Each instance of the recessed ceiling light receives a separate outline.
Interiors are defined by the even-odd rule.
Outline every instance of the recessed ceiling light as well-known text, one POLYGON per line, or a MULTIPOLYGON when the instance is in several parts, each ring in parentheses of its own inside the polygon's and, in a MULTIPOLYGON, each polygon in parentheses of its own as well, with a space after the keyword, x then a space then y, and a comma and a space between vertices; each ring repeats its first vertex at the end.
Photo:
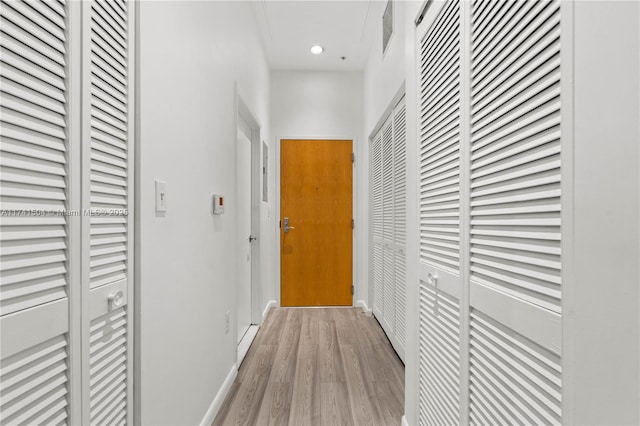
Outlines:
POLYGON ((324 50, 325 49, 321 46, 319 45, 315 45, 311 47, 310 52, 315 55, 317 55, 321 54, 324 50))

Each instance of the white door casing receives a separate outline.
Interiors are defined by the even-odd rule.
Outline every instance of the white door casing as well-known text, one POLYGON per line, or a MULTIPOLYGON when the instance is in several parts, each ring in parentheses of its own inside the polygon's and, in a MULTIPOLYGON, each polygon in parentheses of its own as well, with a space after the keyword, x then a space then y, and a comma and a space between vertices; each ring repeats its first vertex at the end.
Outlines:
POLYGON ((252 164, 251 157, 252 151, 251 130, 247 124, 239 117, 237 148, 237 218, 238 222, 237 245, 237 300, 237 339, 239 343, 252 322, 251 312, 252 300, 252 242, 254 237, 252 233, 252 211, 251 207, 252 199, 252 164))

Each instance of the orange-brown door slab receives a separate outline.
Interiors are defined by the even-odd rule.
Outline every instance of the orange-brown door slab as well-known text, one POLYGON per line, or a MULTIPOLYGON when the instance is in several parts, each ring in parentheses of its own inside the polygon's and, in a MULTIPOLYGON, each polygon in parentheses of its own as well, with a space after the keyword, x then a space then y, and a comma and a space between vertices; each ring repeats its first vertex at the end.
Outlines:
POLYGON ((352 140, 281 140, 281 306, 352 306, 352 247, 353 243, 352 226, 352 140), (285 230, 285 220, 288 220, 289 230, 285 230))

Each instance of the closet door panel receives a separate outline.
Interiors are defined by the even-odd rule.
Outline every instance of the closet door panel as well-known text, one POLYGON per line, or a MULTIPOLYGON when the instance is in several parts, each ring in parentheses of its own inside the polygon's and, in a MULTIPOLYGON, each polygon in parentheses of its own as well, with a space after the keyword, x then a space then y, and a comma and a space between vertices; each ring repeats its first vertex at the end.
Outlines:
POLYGON ((460 57, 460 5, 456 0, 446 3, 420 44, 420 118, 420 213, 420 280, 427 282, 430 273, 438 276, 438 281, 454 288, 459 286, 460 252, 460 57))
POLYGON ((70 388, 70 320, 69 279, 68 152, 67 4, 45 2, 3 1, 0 11, 0 49, 0 162, 2 169, 0 176, 0 201, 3 211, 0 220, 0 330, 0 386, 2 390, 0 409, 3 424, 69 424, 70 388))
POLYGON ((394 146, 393 117, 389 117, 382 129, 382 173, 383 195, 382 206, 383 204, 383 232, 384 254, 383 283, 383 304, 382 317, 379 319, 387 334, 393 336, 395 332, 395 249, 394 237, 395 231, 394 206, 394 146))
POLYGON ((374 290, 373 305, 373 311, 377 317, 381 317, 384 306, 383 301, 384 296, 383 289, 383 273, 384 253, 383 230, 383 201, 382 164, 382 133, 380 132, 374 138, 371 143, 370 165, 371 211, 371 238, 372 274, 372 278, 374 290))
POLYGON ((394 312, 395 336, 396 349, 403 361, 406 342, 406 228, 407 219, 406 198, 407 193, 406 170, 407 163, 406 148, 406 109, 405 102, 403 99, 393 112, 394 146, 393 152, 394 160, 394 173, 393 177, 394 189, 394 233, 395 255, 394 263, 395 293, 395 308, 394 312))
POLYGON ((128 288, 131 282, 131 207, 132 173, 131 166, 130 89, 130 4, 124 0, 84 2, 85 16, 89 29, 85 35, 86 73, 89 77, 84 86, 86 108, 90 112, 85 123, 85 136, 88 149, 83 158, 88 169, 83 195, 85 206, 92 214, 84 223, 89 256, 88 261, 84 266, 85 284, 89 292, 89 323, 85 331, 88 342, 88 375, 84 379, 88 393, 85 408, 89 424, 123 424, 129 421, 131 391, 130 350, 128 288))
POLYGON ((522 1, 491 5, 487 1, 475 0, 472 6, 471 156, 470 231, 471 308, 470 361, 470 416, 472 424, 561 424, 561 271, 560 56, 560 1, 522 1))
POLYGON ((419 80, 419 118, 420 176, 419 222, 420 262, 418 271, 420 293, 418 335, 419 341, 418 370, 418 420, 421 425, 460 424, 460 347, 461 343, 460 320, 461 279, 460 274, 461 192, 460 165, 461 137, 461 79, 460 75, 461 57, 461 9, 459 1, 448 1, 443 4, 418 46, 419 80))

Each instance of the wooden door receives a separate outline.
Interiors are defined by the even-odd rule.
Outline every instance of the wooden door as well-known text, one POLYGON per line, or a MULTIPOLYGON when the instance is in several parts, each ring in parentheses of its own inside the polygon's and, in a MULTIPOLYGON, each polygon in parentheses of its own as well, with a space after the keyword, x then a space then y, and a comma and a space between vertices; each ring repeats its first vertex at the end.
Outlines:
POLYGON ((281 306, 352 306, 352 301, 352 172, 352 140, 281 140, 281 306), (286 230, 286 219, 290 228, 286 230))

